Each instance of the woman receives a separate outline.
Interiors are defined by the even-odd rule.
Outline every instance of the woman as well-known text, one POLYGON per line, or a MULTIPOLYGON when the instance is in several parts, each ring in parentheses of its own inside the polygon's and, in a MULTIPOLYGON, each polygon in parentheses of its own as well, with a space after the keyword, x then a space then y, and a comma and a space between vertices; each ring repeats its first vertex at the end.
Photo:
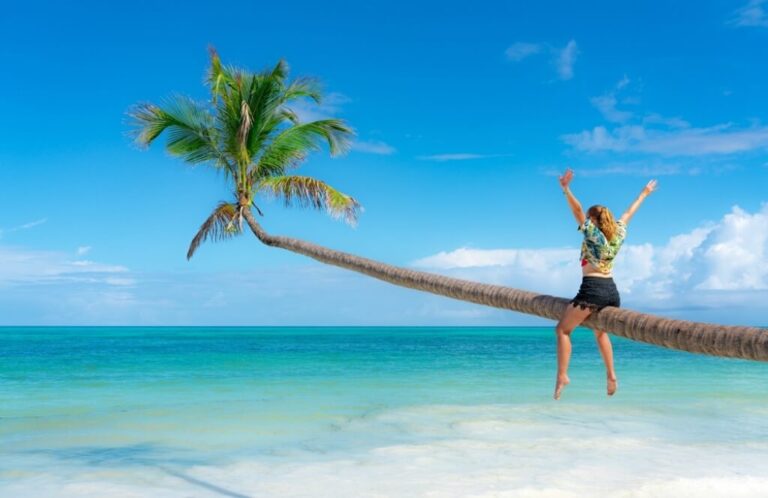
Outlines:
MULTIPOLYGON (((573 177, 573 171, 568 169, 559 181, 570 208, 579 225, 578 229, 585 235, 581 250, 581 260, 583 277, 581 286, 576 296, 566 308, 556 327, 557 341, 557 357, 558 367, 554 398, 559 399, 564 388, 570 382, 567 373, 571 352, 570 333, 592 313, 597 312, 607 306, 620 307, 620 297, 611 274, 614 259, 625 238, 627 224, 645 198, 656 189, 656 180, 651 180, 617 222, 608 208, 598 205, 591 206, 585 215, 579 202, 570 191, 569 185, 573 177)), ((614 368, 612 347, 608 334, 602 330, 593 330, 602 357, 605 363, 607 376, 607 394, 611 397, 617 390, 617 380, 614 368)))

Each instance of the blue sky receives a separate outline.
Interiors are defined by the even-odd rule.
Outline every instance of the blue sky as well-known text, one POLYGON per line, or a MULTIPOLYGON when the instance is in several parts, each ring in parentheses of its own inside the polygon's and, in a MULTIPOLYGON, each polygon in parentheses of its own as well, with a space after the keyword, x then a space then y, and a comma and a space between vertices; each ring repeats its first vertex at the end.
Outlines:
POLYGON ((262 201, 264 228, 394 264, 570 297, 579 287, 578 233, 557 184, 556 173, 571 165, 576 171, 573 190, 585 206, 600 202, 621 213, 650 178, 658 178, 660 187, 635 216, 615 272, 625 307, 689 319, 765 325, 762 309, 768 295, 768 103, 767 99, 768 1, 741 1, 615 3, 611 2, 489 2, 450 5, 440 2, 290 3, 228 2, 223 8, 191 1, 182 8, 150 2, 27 2, 6 7, 0 21, 0 115, 0 213, 0 324, 416 324, 498 325, 548 323, 537 319, 404 290, 259 244, 253 236, 202 247, 191 262, 185 261, 186 246, 211 209, 228 194, 225 182, 210 169, 186 166, 157 147, 141 152, 129 142, 126 110, 139 101, 157 102, 175 92, 206 99, 202 80, 211 43, 226 62, 261 70, 284 58, 295 76, 315 76, 323 82, 327 98, 322 106, 299 105, 302 115, 343 117, 358 133, 354 149, 341 159, 314 154, 299 171, 326 181, 360 200, 365 210, 356 229, 315 211, 289 210, 274 202, 262 201))

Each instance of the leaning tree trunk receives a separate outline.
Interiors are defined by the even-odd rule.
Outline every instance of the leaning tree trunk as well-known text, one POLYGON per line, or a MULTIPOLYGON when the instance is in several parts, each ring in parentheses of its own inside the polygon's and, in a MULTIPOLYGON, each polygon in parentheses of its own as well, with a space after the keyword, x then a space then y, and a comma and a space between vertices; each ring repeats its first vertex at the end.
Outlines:
MULTIPOLYGON (((359 272, 396 285, 428 292, 456 299, 558 320, 569 301, 563 298, 539 294, 507 287, 464 280, 390 265, 293 238, 266 234, 247 207, 243 213, 250 227, 258 239, 265 244, 305 255, 325 263, 359 272)), ((656 345, 690 352, 763 361, 768 361, 768 329, 740 326, 730 326, 670 319, 608 306, 601 311, 590 315, 583 325, 592 329, 604 330, 619 336, 656 345)))

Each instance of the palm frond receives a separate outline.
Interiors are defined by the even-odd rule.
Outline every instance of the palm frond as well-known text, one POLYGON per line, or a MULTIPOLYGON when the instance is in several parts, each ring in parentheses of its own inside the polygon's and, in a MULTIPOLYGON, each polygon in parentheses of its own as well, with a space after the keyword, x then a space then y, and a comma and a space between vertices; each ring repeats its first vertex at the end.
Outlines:
POLYGON ((283 84, 288 74, 289 68, 287 63, 284 59, 280 59, 274 67, 270 74, 270 76, 273 80, 277 81, 281 84, 283 84))
POLYGON ((283 102, 287 102, 294 99, 306 97, 311 99, 317 103, 321 103, 322 99, 321 88, 319 83, 316 79, 307 77, 302 77, 296 79, 289 84, 283 93, 282 98, 283 102))
POLYGON ((283 121, 283 115, 281 105, 283 98, 285 73, 288 67, 281 61, 268 76, 263 76, 258 79, 254 76, 249 93, 242 96, 248 100, 249 107, 252 111, 254 124, 252 133, 249 135, 247 147, 251 158, 255 157, 260 151, 274 129, 275 124, 283 121), (276 122, 274 118, 278 116, 282 118, 276 122))
POLYGON ((216 241, 234 237, 242 232, 241 226, 239 222, 238 206, 225 202, 221 202, 209 217, 202 225, 190 244, 187 255, 187 259, 191 258, 197 249, 205 240, 210 239, 216 241))
POLYGON ((247 101, 243 100, 241 103, 240 120, 240 126, 238 127, 237 136, 240 160, 247 165, 250 161, 250 154, 248 153, 247 142, 253 123, 253 117, 247 101))
POLYGON ((354 132, 340 120, 334 119, 326 119, 295 125, 281 131, 264 150, 255 169, 251 171, 251 175, 254 179, 264 176, 280 174, 288 167, 299 163, 312 151, 319 150, 323 141, 328 144, 331 155, 338 155, 348 150, 354 132))
POLYGON ((300 123, 300 119, 296 113, 290 109, 286 107, 281 107, 276 114, 276 119, 280 122, 288 121, 293 124, 296 125, 300 123))
POLYGON ((326 211, 335 218, 343 218, 348 224, 356 225, 358 214, 363 209, 356 199, 337 190, 322 181, 307 176, 273 176, 261 179, 256 186, 256 190, 266 193, 276 198, 282 198, 286 206, 298 205, 302 207, 309 207, 326 211))
POLYGON ((129 115, 133 120, 135 141, 142 146, 147 147, 165 131, 167 136, 166 149, 170 154, 181 157, 186 161, 193 164, 204 162, 211 162, 220 167, 228 167, 228 162, 217 142, 217 131, 214 125, 214 119, 206 107, 187 97, 181 96, 173 96, 165 102, 162 107, 149 103, 139 104, 129 111, 129 115))
POLYGON ((219 56, 214 47, 209 46, 210 66, 206 79, 206 81, 211 88, 212 100, 215 104, 223 92, 226 75, 219 56))

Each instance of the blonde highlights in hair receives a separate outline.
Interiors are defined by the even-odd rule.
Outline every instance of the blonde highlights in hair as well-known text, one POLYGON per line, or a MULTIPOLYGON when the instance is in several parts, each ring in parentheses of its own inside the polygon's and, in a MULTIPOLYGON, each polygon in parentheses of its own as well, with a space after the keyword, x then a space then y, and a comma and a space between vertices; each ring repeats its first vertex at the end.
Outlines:
POLYGON ((589 217, 593 217, 596 221, 597 226, 605 236, 607 241, 611 242, 617 233, 617 226, 614 218, 611 212, 607 207, 599 205, 595 205, 590 207, 587 213, 589 217))

